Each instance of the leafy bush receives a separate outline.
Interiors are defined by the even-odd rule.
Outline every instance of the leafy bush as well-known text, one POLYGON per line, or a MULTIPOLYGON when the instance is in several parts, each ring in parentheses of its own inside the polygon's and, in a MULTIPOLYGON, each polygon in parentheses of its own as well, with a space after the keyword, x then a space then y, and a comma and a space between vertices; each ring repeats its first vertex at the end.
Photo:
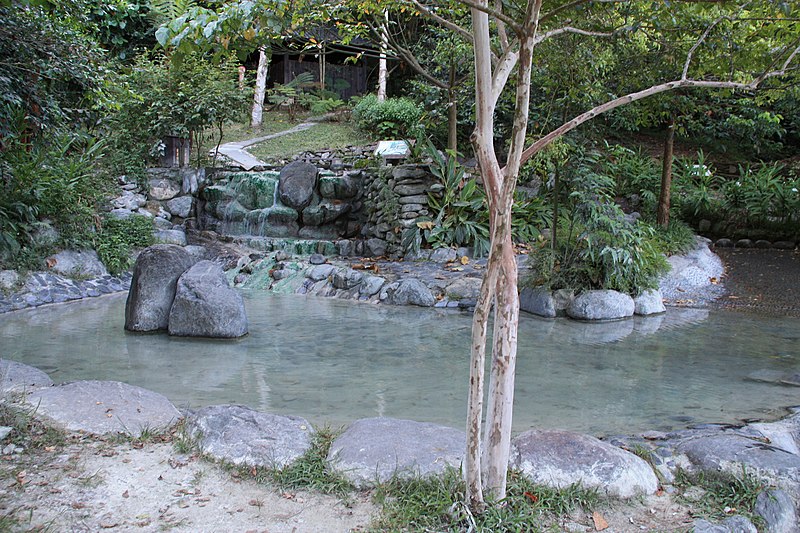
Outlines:
POLYGON ((661 181, 661 168, 655 159, 640 151, 635 151, 619 145, 607 145, 607 159, 603 162, 602 167, 604 173, 615 178, 616 182, 616 195, 621 196, 638 195, 642 202, 642 210, 648 213, 655 213, 657 205, 661 181))
POLYGON ((422 112, 419 106, 410 99, 402 98, 387 98, 381 103, 374 94, 370 94, 360 99, 353 109, 352 116, 359 128, 367 132, 375 134, 384 138, 415 138, 419 133, 422 112))
POLYGON ((154 242, 152 221, 147 216, 133 215, 126 219, 108 218, 103 220, 95 239, 94 246, 100 258, 110 273, 117 275, 128 270, 132 265, 131 253, 136 248, 142 248, 152 245, 154 242))
POLYGON ((530 274, 522 283, 526 285, 582 290, 611 289, 633 294, 657 286, 658 277, 669 269, 661 250, 662 246, 654 229, 644 223, 627 221, 621 207, 613 202, 616 183, 613 178, 595 172, 587 166, 579 166, 570 178, 571 191, 565 215, 557 221, 557 238, 555 244, 550 240, 543 240, 539 248, 529 255, 530 274))

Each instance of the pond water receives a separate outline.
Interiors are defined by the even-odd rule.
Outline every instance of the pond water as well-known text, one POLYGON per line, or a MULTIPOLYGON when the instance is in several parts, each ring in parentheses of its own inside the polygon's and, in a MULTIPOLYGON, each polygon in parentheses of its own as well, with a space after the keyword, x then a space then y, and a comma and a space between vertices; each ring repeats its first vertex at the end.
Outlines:
MULTIPOLYGON (((240 403, 263 411, 304 416, 316 424, 341 425, 358 418, 380 415, 440 423, 460 428, 464 424, 471 314, 454 311, 385 306, 253 292, 245 293, 251 335, 236 341, 218 341, 168 337, 164 334, 134 334, 123 332, 125 294, 0 315, 1 357, 33 365, 49 373, 56 382, 84 379, 119 380, 163 393, 180 407, 197 407, 220 403, 240 403)), ((523 315, 520 321, 514 427, 518 431, 534 427, 571 429, 598 435, 684 427, 701 422, 735 422, 743 418, 769 418, 783 414, 782 408, 800 403, 800 388, 748 379, 755 372, 800 373, 800 320, 700 310, 669 309, 666 315, 602 324, 545 320, 523 315)))

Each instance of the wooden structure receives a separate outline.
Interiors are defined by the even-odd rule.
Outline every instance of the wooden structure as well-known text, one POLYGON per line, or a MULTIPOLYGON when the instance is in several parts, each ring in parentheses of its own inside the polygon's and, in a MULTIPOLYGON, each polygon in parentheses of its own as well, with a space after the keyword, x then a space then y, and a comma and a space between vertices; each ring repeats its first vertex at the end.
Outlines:
POLYGON ((163 140, 165 146, 164 153, 159 160, 160 167, 184 167, 189 166, 191 153, 191 139, 174 136, 166 136, 163 140))

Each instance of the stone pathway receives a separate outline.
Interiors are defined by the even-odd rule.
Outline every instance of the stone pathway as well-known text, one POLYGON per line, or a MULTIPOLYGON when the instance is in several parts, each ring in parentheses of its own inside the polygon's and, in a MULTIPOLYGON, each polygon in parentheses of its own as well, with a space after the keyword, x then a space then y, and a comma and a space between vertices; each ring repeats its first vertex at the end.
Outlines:
POLYGON ((275 133, 242 141, 230 142, 219 145, 219 153, 227 157, 236 165, 247 171, 266 167, 266 163, 255 157, 245 149, 255 144, 283 136, 309 129, 315 126, 318 122, 309 121, 297 125, 289 129, 275 133))

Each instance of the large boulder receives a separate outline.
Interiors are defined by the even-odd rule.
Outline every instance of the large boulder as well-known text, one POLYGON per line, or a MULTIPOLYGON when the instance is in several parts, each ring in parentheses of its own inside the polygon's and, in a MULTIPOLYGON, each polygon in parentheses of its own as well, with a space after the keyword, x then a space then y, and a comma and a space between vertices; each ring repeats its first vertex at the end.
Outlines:
POLYGON ((714 282, 724 274, 724 267, 720 258, 709 249, 710 240, 697 236, 696 248, 683 255, 674 255, 669 257, 670 271, 659 280, 659 287, 664 297, 669 300, 692 299, 699 299, 703 300, 719 296, 723 291, 722 287, 714 282))
POLYGON ((415 305, 425 307, 430 307, 434 305, 436 300, 428 287, 416 278, 407 278, 390 284, 383 289, 381 295, 381 300, 390 305, 415 305))
POLYGON ((125 330, 147 332, 148 331, 167 330, 170 311, 173 303, 178 278, 198 260, 179 246, 166 244, 150 246, 140 253, 135 263, 125 311, 125 330))
POLYGON ((535 483, 557 488, 565 488, 575 484, 591 489, 595 488, 613 497, 628 498, 643 494, 654 494, 658 487, 658 479, 650 466, 642 459, 617 447, 591 436, 564 431, 550 430, 531 430, 516 437, 512 442, 511 467, 519 470, 535 483))
POLYGON ((167 398, 158 393, 124 383, 113 381, 79 381, 59 386, 36 390, 27 397, 26 401, 36 408, 36 413, 52 420, 58 425, 69 431, 78 431, 101 435, 111 433, 121 433, 136 437, 146 430, 152 431, 165 429, 175 423, 181 418, 181 414, 167 398))
POLYGON ((53 385, 53 382, 47 374, 36 368, 18 362, 2 359, 0 359, 0 394, 11 392, 28 392, 36 389, 49 387, 53 385))
POLYGON ((460 468, 464 455, 466 438, 463 431, 430 423, 384 418, 360 419, 351 424, 344 433, 332 442, 328 456, 328 461, 333 471, 339 473, 358 487, 367 487, 388 481, 394 476, 405 478, 414 477, 426 477, 440 474, 448 467, 460 468))
POLYGON ((93 277, 101 277, 109 274, 106 268, 100 260, 98 254, 94 250, 88 249, 86 250, 65 250, 47 258, 47 263, 53 271, 66 276, 93 277))
POLYGON ((317 179, 318 171, 317 167, 310 163, 301 161, 294 161, 281 170, 279 178, 279 195, 281 202, 287 206, 300 210, 309 205, 312 199, 317 179))
POLYGON ((238 465, 263 466, 274 468, 281 468, 290 464, 299 458, 310 448, 313 430, 310 424, 303 418, 262 413, 243 406, 235 405, 218 405, 202 408, 187 417, 187 430, 196 442, 202 453, 224 462, 238 465))
POLYGON ((168 318, 168 330, 171 335, 222 338, 238 338, 248 333, 248 327, 243 298, 238 292, 231 288, 221 266, 213 262, 204 260, 195 264, 179 277, 177 283, 175 297, 168 318))
POLYGON ((549 289, 542 287, 525 287, 520 291, 519 300, 520 310, 546 318, 554 318, 557 316, 556 312, 555 301, 552 293, 549 289))
POLYGON ((664 313, 666 309, 663 303, 663 299, 660 290, 654 289, 649 289, 644 291, 634 298, 635 309, 634 310, 635 314, 644 316, 649 315, 664 313))
POLYGON ((181 196, 172 199, 166 202, 166 209, 171 215, 183 218, 189 217, 192 211, 193 203, 193 196, 181 196))
POLYGON ((614 320, 629 317, 634 314, 635 306, 633 299, 626 294, 611 290, 593 290, 581 293, 572 301, 567 310, 567 314, 572 318, 582 320, 614 320))

